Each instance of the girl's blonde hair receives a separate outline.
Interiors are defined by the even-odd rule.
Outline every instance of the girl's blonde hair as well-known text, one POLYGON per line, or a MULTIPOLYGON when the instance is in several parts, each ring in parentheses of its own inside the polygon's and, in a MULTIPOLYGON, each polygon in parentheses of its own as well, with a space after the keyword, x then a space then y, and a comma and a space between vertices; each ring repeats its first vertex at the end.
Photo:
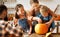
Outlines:
POLYGON ((40 9, 42 12, 46 12, 50 9, 46 6, 41 6, 40 9))

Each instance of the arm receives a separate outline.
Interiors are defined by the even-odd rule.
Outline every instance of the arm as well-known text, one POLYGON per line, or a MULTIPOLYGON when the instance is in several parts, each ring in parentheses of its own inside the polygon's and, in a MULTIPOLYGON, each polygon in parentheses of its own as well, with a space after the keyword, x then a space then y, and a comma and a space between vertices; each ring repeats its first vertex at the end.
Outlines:
POLYGON ((14 25, 16 25, 18 21, 19 20, 14 17, 13 19, 14 21, 14 25))
POLYGON ((53 20, 56 15, 50 8, 48 11, 49 15, 53 16, 52 17, 51 20, 53 20))
POLYGON ((53 22, 55 17, 53 16, 50 21, 45 24, 49 24, 48 25, 49 28, 52 22, 53 22))
POLYGON ((52 16, 56 16, 56 14, 50 9, 49 8, 48 13, 52 16))
POLYGON ((54 19, 56 15, 53 13, 54 12, 49 9, 48 11, 49 15, 53 16, 52 17, 49 22, 45 23, 48 24, 48 28, 50 26, 54 19))
POLYGON ((35 20, 39 22, 37 23, 42 23, 42 20, 38 17, 33 17, 32 21, 33 20, 35 20))
POLYGON ((28 20, 27 21, 30 27, 30 30, 28 34, 31 34, 32 30, 32 19, 31 21, 32 17, 32 15, 31 17, 28 10, 26 13, 26 15, 28 20))
POLYGON ((30 28, 30 30, 28 34, 31 34, 32 30, 32 23, 29 19, 28 21, 30 28))
POLYGON ((27 12, 27 14, 28 20, 32 21, 35 20, 39 22, 37 23, 42 23, 42 20, 38 17, 34 17, 32 16, 33 14, 32 10, 33 11, 32 9, 31 12, 27 12))

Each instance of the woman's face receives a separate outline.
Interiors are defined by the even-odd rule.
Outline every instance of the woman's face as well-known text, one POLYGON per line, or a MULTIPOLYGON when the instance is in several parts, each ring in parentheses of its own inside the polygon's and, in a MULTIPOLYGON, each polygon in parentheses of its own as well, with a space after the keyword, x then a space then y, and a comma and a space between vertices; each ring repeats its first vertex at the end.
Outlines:
POLYGON ((18 13, 20 14, 24 14, 24 7, 20 7, 19 9, 18 7, 18 13))
POLYGON ((34 10, 37 11, 39 10, 40 5, 37 3, 32 3, 31 5, 34 10))
POLYGON ((6 17, 7 13, 6 9, 5 11, 4 9, 2 13, 0 16, 0 18, 4 19, 6 17))

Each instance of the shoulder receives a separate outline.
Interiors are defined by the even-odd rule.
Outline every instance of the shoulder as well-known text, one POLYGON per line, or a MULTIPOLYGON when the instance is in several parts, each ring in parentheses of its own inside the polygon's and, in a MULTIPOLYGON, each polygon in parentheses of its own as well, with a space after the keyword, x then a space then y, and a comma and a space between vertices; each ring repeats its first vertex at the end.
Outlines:
POLYGON ((49 8, 45 5, 40 5, 40 9, 42 6, 45 7, 49 8))
POLYGON ((29 10, 25 10, 25 13, 28 14, 29 12, 29 10))
POLYGON ((28 10, 26 10, 26 15, 29 16, 30 15, 30 11, 28 10))
POLYGON ((42 6, 48 8, 49 13, 52 12, 53 12, 48 6, 44 5, 40 5, 41 8, 42 6))

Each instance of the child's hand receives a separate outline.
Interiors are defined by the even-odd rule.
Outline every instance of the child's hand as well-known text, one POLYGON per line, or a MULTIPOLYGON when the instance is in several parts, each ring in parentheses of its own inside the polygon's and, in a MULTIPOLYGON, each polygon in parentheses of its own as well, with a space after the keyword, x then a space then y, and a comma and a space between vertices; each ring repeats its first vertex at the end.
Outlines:
POLYGON ((48 32, 45 37, 47 37, 53 33, 49 32, 48 32))
POLYGON ((51 24, 50 22, 47 22, 45 23, 48 27, 49 28, 51 24))
POLYGON ((42 20, 38 17, 33 17, 33 21, 34 20, 38 21, 38 23, 42 23, 42 20))
POLYGON ((31 33, 32 32, 28 32, 29 36, 31 33))
POLYGON ((33 17, 34 16, 28 16, 28 20, 30 20, 31 21, 33 17))

